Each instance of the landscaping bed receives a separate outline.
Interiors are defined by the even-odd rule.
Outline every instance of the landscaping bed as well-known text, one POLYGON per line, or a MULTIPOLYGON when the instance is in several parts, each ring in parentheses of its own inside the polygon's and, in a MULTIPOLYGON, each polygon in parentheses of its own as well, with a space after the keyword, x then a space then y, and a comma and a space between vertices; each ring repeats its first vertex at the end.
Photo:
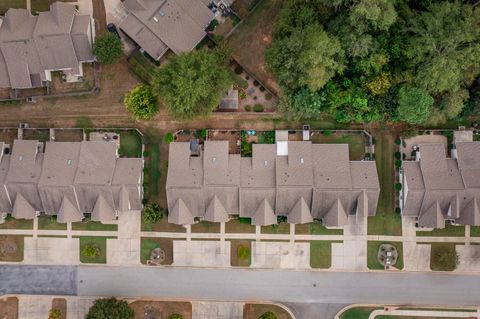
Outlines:
POLYGON ((168 218, 166 217, 163 218, 158 222, 154 224, 148 224, 144 222, 143 218, 142 216, 142 220, 141 229, 142 231, 163 232, 172 232, 185 233, 186 231, 185 227, 176 224, 168 223, 168 218))
POLYGON ((443 229, 435 229, 431 231, 418 231, 416 232, 416 236, 421 237, 426 237, 430 236, 437 237, 464 237, 465 235, 465 226, 461 225, 451 225, 450 223, 446 223, 445 228, 443 229))
POLYGON ((331 244, 338 241, 310 241, 310 267, 315 268, 327 269, 331 267, 332 253, 332 249, 331 244))
MULTIPOLYGON (((282 0, 263 0, 256 8, 231 35, 226 42, 233 50, 233 56, 239 63, 250 71, 261 82, 268 86, 270 90, 276 93, 278 89, 278 85, 275 80, 273 74, 267 71, 264 58, 265 49, 272 41, 272 32, 282 6, 282 0)), ((243 13, 237 12, 244 18, 243 13)))
POLYGON ((244 267, 249 267, 251 264, 251 244, 252 240, 240 240, 234 239, 236 240, 230 240, 231 246, 231 256, 230 260, 231 262, 231 266, 244 267))
POLYGON ((80 237, 80 261, 83 263, 98 263, 105 264, 107 259, 106 242, 108 237, 90 236, 80 237), (95 250, 95 253, 90 254, 86 252, 89 248, 95 250))
POLYGON ((166 319, 173 314, 180 314, 183 319, 192 319, 192 306, 190 302, 164 301, 134 301, 128 305, 133 309, 135 314, 134 319, 140 319, 151 318, 166 319))
POLYGON ((349 155, 351 161, 355 161, 364 159, 365 149, 365 136, 362 132, 354 133, 347 133, 339 132, 325 131, 321 133, 317 132, 311 137, 312 143, 323 144, 348 144, 349 148, 349 155))
POLYGON ((235 218, 237 219, 232 219, 228 221, 225 225, 225 232, 228 233, 255 233, 256 229, 255 225, 251 225, 251 219, 249 218, 235 218))
POLYGON ((293 319, 290 315, 286 310, 279 306, 271 304, 252 304, 248 303, 244 305, 244 309, 243 318, 246 319, 258 319, 260 316, 269 311, 274 313, 277 319, 293 319))
POLYGON ((281 222, 276 225, 265 226, 261 226, 261 233, 264 234, 289 234, 290 232, 290 224, 286 222, 281 222))
POLYGON ((72 230, 77 230, 84 231, 82 230, 91 231, 117 231, 119 227, 115 224, 104 224, 100 222, 96 221, 92 221, 91 219, 87 218, 86 218, 81 222, 76 222, 72 223, 72 230))
POLYGON ((153 249, 157 248, 161 248, 165 254, 165 259, 159 264, 166 265, 171 265, 173 262, 173 238, 143 237, 141 239, 141 251, 140 260, 142 264, 146 264, 148 259, 150 259, 150 255, 153 249))
POLYGON ((50 140, 50 138, 49 129, 23 129, 23 139, 26 140, 37 140, 40 142, 46 142, 50 140))
POLYGON ((207 221, 201 221, 199 222, 191 225, 191 232, 194 233, 220 233, 220 223, 216 223, 207 221))
POLYGON ((312 222, 314 223, 300 224, 296 224, 295 227, 295 234, 300 235, 343 235, 343 229, 329 229, 317 222, 312 222))
POLYGON ((0 318, 5 319, 17 319, 18 317, 18 299, 15 297, 9 297, 1 299, 0 300, 0 318))
POLYGON ((62 224, 57 222, 56 216, 42 215, 38 217, 38 229, 43 230, 67 230, 67 224, 62 224))
POLYGON ((65 298, 54 298, 52 301, 52 310, 54 309, 58 309, 60 312, 60 317, 57 318, 60 319, 67 319, 67 302, 65 298))
POLYGON ((19 262, 23 261, 24 257, 24 238, 27 236, 17 235, 0 235, 0 261, 7 262, 19 262))
POLYGON ((384 266, 378 261, 377 257, 379 249, 382 244, 388 244, 393 245, 396 249, 398 254, 398 258, 396 263, 393 267, 397 268, 401 270, 404 266, 403 257, 403 242, 393 242, 371 241, 367 241, 367 268, 374 270, 383 270, 384 266))

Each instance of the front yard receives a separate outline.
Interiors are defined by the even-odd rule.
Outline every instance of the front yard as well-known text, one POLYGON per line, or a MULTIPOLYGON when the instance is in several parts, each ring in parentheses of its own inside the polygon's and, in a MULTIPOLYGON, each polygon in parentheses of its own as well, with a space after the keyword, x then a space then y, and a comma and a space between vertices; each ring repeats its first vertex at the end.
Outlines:
POLYGON ((104 224, 100 222, 94 221, 88 218, 86 218, 81 222, 76 222, 72 223, 72 230, 77 230, 84 231, 82 230, 93 231, 117 231, 119 227, 115 224, 104 224))
POLYGON ((207 221, 201 221, 199 222, 191 225, 191 232, 194 233, 220 233, 220 223, 216 223, 207 221))
POLYGON ((22 229, 24 230, 29 229, 33 229, 33 220, 20 219, 16 219, 12 217, 8 216, 10 217, 7 217, 4 223, 0 224, 0 229, 22 229))
POLYGON ((251 225, 251 219, 249 218, 236 218, 228 221, 225 225, 225 232, 228 233, 255 233, 255 229, 256 229, 254 225, 251 225))
POLYGON ((11 8, 21 8, 25 9, 26 7, 26 0, 1 0, 0 3, 0 16, 3 16, 8 9, 11 8))
POLYGON ((144 222, 143 217, 143 211, 142 214, 141 231, 162 232, 172 232, 185 233, 186 231, 185 227, 178 225, 170 223, 168 223, 168 219, 166 216, 161 219, 157 223, 153 224, 149 224, 144 222))
POLYGON ((0 300, 0 318, 7 319, 17 319, 18 317, 18 298, 14 297, 9 297, 1 299, 0 300))
POLYGON ((317 222, 312 222, 314 223, 303 224, 299 224, 295 225, 295 234, 302 235, 343 235, 343 229, 329 229, 317 222))
POLYGON ((141 252, 140 256, 142 264, 147 264, 147 261, 150 260, 151 254, 154 249, 159 248, 164 252, 164 260, 158 263, 164 265, 171 265, 173 262, 173 239, 169 238, 147 238, 143 237, 141 240, 141 252))
POLYGON ((231 252, 230 260, 231 262, 231 266, 244 267, 249 267, 251 263, 251 244, 252 240, 242 240, 237 239, 233 240, 230 240, 231 246, 230 252, 231 252))
POLYGON ((390 242, 372 241, 368 241, 367 246, 367 268, 374 270, 383 270, 384 266, 378 261, 377 257, 379 249, 382 244, 388 244, 393 245, 396 249, 398 253, 398 259, 396 263, 393 267, 397 268, 401 270, 404 266, 403 257, 403 242, 390 242))
POLYGON ((84 237, 80 237, 80 261, 83 263, 98 263, 105 264, 107 257, 107 249, 106 245, 107 237, 91 236, 86 236, 84 237))
POLYGON ((313 268, 327 269, 331 267, 332 261, 332 244, 336 241, 310 241, 310 266, 313 268))
POLYGON ((24 255, 24 236, 18 235, 0 235, 0 261, 5 262, 5 261, 10 262, 19 262, 23 261, 24 255))
POLYGON ((67 224, 65 224, 57 223, 57 219, 56 216, 43 215, 38 217, 38 229, 43 230, 66 230, 67 228, 67 224))
POLYGON ((261 233, 264 234, 289 234, 290 232, 290 224, 286 222, 281 222, 276 225, 265 226, 261 226, 261 233))
POLYGON ((461 225, 451 225, 450 223, 446 223, 445 228, 443 229, 436 229, 429 231, 418 231, 416 232, 416 236, 421 237, 431 236, 438 237, 464 237, 465 235, 465 226, 461 225))
POLYGON ((456 243, 431 243, 430 269, 436 271, 454 271, 458 263, 458 256, 456 252, 456 243))

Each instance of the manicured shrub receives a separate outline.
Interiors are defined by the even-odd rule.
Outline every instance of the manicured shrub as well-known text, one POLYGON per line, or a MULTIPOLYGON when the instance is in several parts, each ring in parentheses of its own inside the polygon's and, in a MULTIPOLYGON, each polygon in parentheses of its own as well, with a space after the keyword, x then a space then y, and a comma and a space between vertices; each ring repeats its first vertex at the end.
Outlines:
POLYGON ((401 143, 401 141, 398 137, 397 139, 396 137, 395 142, 396 145, 400 145, 401 143))
POLYGON ((395 165, 397 168, 401 167, 402 163, 402 161, 398 159, 396 160, 395 161, 395 165))
POLYGON ((239 259, 249 259, 250 257, 250 248, 245 246, 239 246, 237 250, 237 255, 239 259))
POLYGON ((251 110, 251 105, 245 105, 244 107, 245 111, 250 112, 251 110))
POLYGON ((396 183, 395 185, 395 189, 398 191, 400 191, 402 188, 402 184, 400 183, 396 183))
POLYGON ((174 141, 174 137, 172 133, 171 132, 167 132, 169 133, 165 134, 164 139, 165 142, 169 144, 173 142, 174 141))
POLYGON ((395 154, 395 158, 397 159, 401 159, 401 153, 398 151, 396 151, 395 154))
POLYGON ((98 245, 94 243, 87 243, 89 244, 85 245, 81 252, 84 257, 89 258, 94 258, 100 255, 100 247, 98 247, 98 245))
POLYGON ((134 311, 130 307, 127 302, 122 300, 118 300, 115 298, 105 298, 96 300, 86 316, 85 319, 134 319, 134 311))
POLYGON ((399 214, 401 213, 401 208, 400 207, 396 207, 395 210, 396 213, 399 214))
POLYGON ((255 104, 254 107, 254 111, 257 112, 263 112, 264 110, 264 106, 261 104, 255 104))

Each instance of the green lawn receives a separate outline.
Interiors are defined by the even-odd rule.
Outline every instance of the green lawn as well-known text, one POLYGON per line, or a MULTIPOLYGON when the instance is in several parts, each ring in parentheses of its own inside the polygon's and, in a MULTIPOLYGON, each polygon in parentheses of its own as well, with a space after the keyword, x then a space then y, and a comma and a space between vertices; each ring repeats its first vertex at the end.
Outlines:
POLYGON ((3 224, 0 224, 0 229, 24 229, 22 230, 29 229, 33 229, 33 220, 17 219, 15 219, 11 217, 7 217, 7 218, 3 224))
MULTIPOLYGON (((160 148, 161 138, 158 133, 152 130, 148 130, 146 137, 147 143, 145 147, 148 157, 147 155, 145 159, 146 161, 145 165, 146 169, 144 176, 144 183, 146 187, 145 193, 147 198, 157 197, 159 194, 159 181, 161 176, 161 172, 159 167, 160 161, 160 148)), ((166 170, 166 164, 165 162, 165 172, 166 170)))
POLYGON ((120 134, 120 142, 119 155, 123 157, 127 157, 138 158, 142 157, 142 137, 138 133, 138 132, 134 130, 128 131, 122 131, 120 134))
POLYGON ((191 225, 191 232, 194 233, 220 233, 220 223, 216 223, 207 221, 202 221, 195 224, 191 225))
POLYGON ((397 262, 394 267, 399 269, 403 269, 404 264, 403 263, 403 246, 402 242, 390 242, 372 241, 368 241, 367 246, 367 268, 375 270, 383 270, 384 266, 378 262, 377 257, 378 252, 380 245, 385 244, 390 244, 394 246, 397 250, 398 254, 398 258, 397 262))
POLYGON ((10 8, 26 8, 26 0, 1 0, 0 3, 0 15, 4 15, 6 11, 10 8))
POLYGON ((354 307, 356 308, 351 308, 347 310, 340 315, 340 319, 368 319, 370 314, 375 310, 377 309, 381 309, 382 308, 366 307, 354 307))
POLYGON ((450 223, 446 223, 446 225, 444 229, 435 229, 431 231, 418 231, 417 230, 416 235, 420 237, 430 236, 441 237, 464 237, 465 235, 465 226, 461 225, 455 226, 457 225, 451 225, 450 223))
POLYGON ((383 131, 376 135, 375 154, 377 168, 381 190, 377 209, 376 216, 372 217, 368 217, 368 235, 395 235, 400 236, 402 233, 400 214, 395 213, 394 193, 395 195, 394 184, 395 173, 394 168, 394 152, 395 146, 394 141, 394 137, 386 131, 383 131))
POLYGON ((437 271, 453 271, 456 267, 457 263, 456 244, 454 243, 431 243, 430 269, 437 271))
POLYGON ((331 259, 332 251, 331 244, 336 241, 310 241, 310 267, 315 268, 327 269, 331 267, 331 259))
POLYGON ((261 226, 261 233, 266 234, 289 234, 290 232, 290 224, 286 222, 282 222, 277 225, 263 226, 261 226))
POLYGON ((480 237, 480 226, 470 226, 470 236, 473 237, 480 237))
POLYGON ((64 230, 68 229, 66 224, 57 223, 56 218, 52 216, 43 215, 38 218, 38 229, 47 230, 64 230))
POLYGON ((79 237, 80 239, 80 261, 83 263, 101 263, 105 264, 106 262, 106 258, 107 254, 106 249, 106 241, 108 237, 87 236, 89 237, 79 237), (95 257, 91 258, 89 258, 85 256, 83 256, 82 251, 85 247, 90 244, 95 244, 99 249, 99 255, 95 257))
POLYGON ((225 232, 228 233, 255 233, 255 229, 256 229, 254 225, 251 225, 251 220, 250 218, 246 219, 245 218, 241 219, 232 219, 228 221, 225 225, 225 232))
POLYGON ((171 265, 173 262, 173 239, 167 238, 141 238, 141 253, 140 258, 142 264, 146 264, 148 259, 150 259, 150 255, 153 249, 157 248, 161 248, 165 253, 165 260, 161 263, 164 265, 171 265))
POLYGON ((93 221, 87 218, 83 220, 85 221, 72 223, 72 230, 77 230, 98 231, 117 231, 119 227, 115 224, 102 224, 101 222, 93 221))
POLYGON ((306 235, 343 235, 343 229, 329 229, 319 223, 315 222, 311 223, 305 224, 296 224, 295 227, 295 234, 306 235))
POLYGON ((315 134, 312 138, 312 143, 327 144, 349 144, 349 152, 350 160, 360 160, 364 158, 365 148, 365 137, 363 133, 342 133, 331 133, 331 135, 326 134, 322 133, 315 134))

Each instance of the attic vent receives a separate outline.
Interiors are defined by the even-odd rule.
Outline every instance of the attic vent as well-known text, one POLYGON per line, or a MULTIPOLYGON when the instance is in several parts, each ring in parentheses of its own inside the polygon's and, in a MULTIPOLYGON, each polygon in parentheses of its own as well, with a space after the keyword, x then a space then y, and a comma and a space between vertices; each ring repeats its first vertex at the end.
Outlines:
POLYGON ((304 164, 304 159, 302 156, 300 159, 300 163, 303 164, 304 164))
POLYGON ((21 161, 23 160, 23 155, 19 155, 18 160, 21 161))

